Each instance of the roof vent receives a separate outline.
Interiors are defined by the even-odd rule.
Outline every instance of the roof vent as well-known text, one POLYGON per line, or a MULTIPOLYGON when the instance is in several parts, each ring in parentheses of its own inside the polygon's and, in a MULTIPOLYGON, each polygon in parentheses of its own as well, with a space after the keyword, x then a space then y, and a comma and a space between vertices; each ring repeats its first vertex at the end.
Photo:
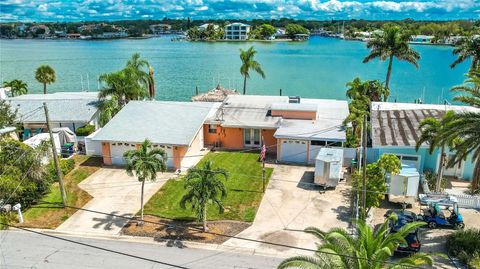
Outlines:
POLYGON ((289 96, 289 103, 300 103, 300 98, 301 100, 300 96, 289 96))

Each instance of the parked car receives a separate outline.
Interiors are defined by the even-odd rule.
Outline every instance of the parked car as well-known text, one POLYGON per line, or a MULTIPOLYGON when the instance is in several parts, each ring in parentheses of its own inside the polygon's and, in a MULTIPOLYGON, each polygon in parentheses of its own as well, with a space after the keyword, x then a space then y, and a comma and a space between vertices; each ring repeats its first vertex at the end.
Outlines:
MULTIPOLYGON (((395 233, 399 231, 402 227, 409 223, 421 220, 415 213, 410 211, 404 210, 388 210, 383 217, 388 218, 392 213, 397 215, 397 221, 391 220, 389 223, 390 229, 390 233, 395 233)), ((400 253, 415 253, 419 251, 421 247, 421 245, 419 233, 419 229, 417 228, 406 236, 405 239, 407 243, 399 245, 395 252, 400 253)))
POLYGON ((462 216, 459 212, 458 205, 456 202, 450 202, 446 203, 437 203, 429 204, 428 208, 423 209, 423 220, 428 223, 428 227, 432 229, 436 228, 439 226, 447 227, 451 227, 455 229, 463 229, 465 226, 462 216))

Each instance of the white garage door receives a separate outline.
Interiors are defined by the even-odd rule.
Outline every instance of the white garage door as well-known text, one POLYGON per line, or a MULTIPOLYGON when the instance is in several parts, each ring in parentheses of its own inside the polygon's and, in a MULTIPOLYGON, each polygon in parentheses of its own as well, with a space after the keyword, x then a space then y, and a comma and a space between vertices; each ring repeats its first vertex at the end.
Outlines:
POLYGON ((125 159, 124 161, 123 155, 126 151, 136 149, 136 148, 135 144, 125 143, 111 143, 111 148, 110 146, 112 160, 112 164, 115 165, 124 165, 125 163, 125 159))
POLYGON ((283 162, 306 163, 307 161, 307 141, 297 140, 283 140, 281 146, 281 159, 283 162))
MULTIPOLYGON (((123 158, 123 154, 127 151, 129 150, 136 149, 136 144, 130 143, 113 143, 112 142, 111 147, 112 165, 125 165, 125 159, 123 158)), ((157 145, 155 144, 154 143, 153 148, 157 148, 159 147, 165 150, 167 154, 168 159, 167 162, 167 167, 173 167, 174 163, 172 146, 157 145)))

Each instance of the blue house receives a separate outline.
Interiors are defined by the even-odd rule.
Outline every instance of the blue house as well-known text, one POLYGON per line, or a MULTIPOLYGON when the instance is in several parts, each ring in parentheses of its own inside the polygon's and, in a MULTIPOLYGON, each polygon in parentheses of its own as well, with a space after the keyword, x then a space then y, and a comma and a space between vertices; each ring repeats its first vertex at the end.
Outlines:
MULTIPOLYGON (((452 110, 457 112, 468 111, 476 111, 480 113, 480 109, 467 106, 439 105, 425 104, 397 103, 373 102, 371 109, 371 131, 372 147, 368 149, 367 162, 371 163, 377 160, 384 154, 395 154, 401 159, 402 163, 417 168, 420 173, 429 170, 437 172, 440 164, 440 149, 436 149, 431 155, 428 150, 428 145, 422 145, 417 152, 415 148, 416 142, 421 135, 420 123, 424 118, 431 117, 441 119, 447 111, 452 110)), ((446 168, 444 172, 444 176, 451 176, 460 179, 471 180, 474 172, 474 164, 471 153, 467 159, 451 168, 446 168)), ((454 154, 447 149, 447 160, 454 154)))

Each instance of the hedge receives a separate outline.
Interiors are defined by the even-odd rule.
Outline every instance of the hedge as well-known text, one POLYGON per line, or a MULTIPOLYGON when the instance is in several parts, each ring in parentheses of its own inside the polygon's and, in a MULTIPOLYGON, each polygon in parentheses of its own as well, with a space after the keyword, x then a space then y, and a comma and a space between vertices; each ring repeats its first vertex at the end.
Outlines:
POLYGON ((95 130, 95 126, 93 125, 87 124, 89 125, 86 125, 77 129, 76 130, 75 132, 77 136, 87 136, 94 132, 95 130))
MULTIPOLYGON (((59 163, 61 171, 62 171, 63 175, 67 174, 75 168, 75 161, 72 159, 61 159, 59 163)), ((49 182, 51 183, 58 180, 57 177, 57 173, 54 164, 53 159, 49 164, 47 170, 48 168, 47 177, 49 182)))

